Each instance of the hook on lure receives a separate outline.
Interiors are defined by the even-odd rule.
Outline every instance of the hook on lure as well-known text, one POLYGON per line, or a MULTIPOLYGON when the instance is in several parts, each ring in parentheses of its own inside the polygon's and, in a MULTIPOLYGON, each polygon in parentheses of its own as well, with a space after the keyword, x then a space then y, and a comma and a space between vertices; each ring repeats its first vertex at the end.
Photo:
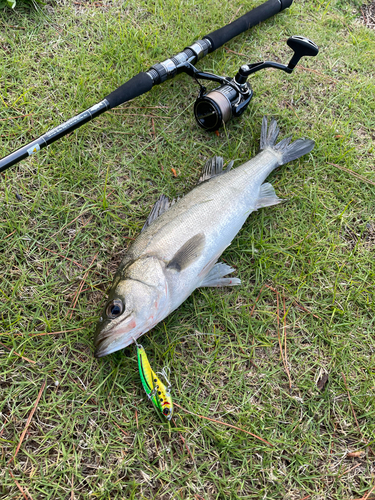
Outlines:
POLYGON ((138 365, 141 381, 144 389, 148 397, 151 401, 155 409, 159 415, 165 418, 169 421, 172 419, 173 411, 173 405, 171 395, 170 393, 171 385, 166 375, 166 367, 160 372, 154 372, 151 367, 146 354, 144 347, 133 339, 136 345, 137 353, 138 365), (167 386, 163 383, 158 374, 160 374, 166 380, 167 386))

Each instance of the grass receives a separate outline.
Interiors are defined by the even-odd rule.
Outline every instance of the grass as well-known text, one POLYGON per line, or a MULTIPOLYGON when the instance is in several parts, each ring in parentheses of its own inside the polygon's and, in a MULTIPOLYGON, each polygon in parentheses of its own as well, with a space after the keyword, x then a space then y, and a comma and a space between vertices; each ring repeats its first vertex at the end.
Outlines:
MULTIPOLYGON (((269 499, 302 500, 374 498, 375 367, 374 312, 374 190, 375 32, 363 24, 359 2, 296 1, 290 9, 242 35, 199 63, 200 69, 233 76, 243 62, 271 59, 287 63, 291 54, 285 40, 292 34, 304 34, 320 45, 319 57, 304 59, 291 77, 269 69, 250 78, 256 95, 247 113, 216 135, 203 132, 193 123, 192 104, 199 89, 187 75, 178 76, 138 99, 105 114, 0 176, 0 338, 0 499, 65 499, 269 499), (308 136, 317 142, 311 154, 276 171, 269 177, 279 195, 290 202, 254 213, 222 258, 236 268, 243 285, 232 290, 199 289, 176 311, 141 339, 154 368, 170 366, 174 401, 189 413, 177 407, 173 426, 159 422, 142 390, 133 347, 96 361, 93 357, 92 333, 114 273, 129 243, 136 237, 158 195, 179 196, 193 186, 206 159, 216 154, 240 163, 257 153, 262 115, 277 117, 283 135, 308 136), (202 419, 200 415, 242 428, 267 440, 273 447, 232 427, 202 419), (327 373, 329 382, 320 390, 316 383, 327 373)), ((38 11, 22 9, 1 11, 0 156, 5 155, 95 103, 132 76, 179 51, 199 37, 231 21, 260 2, 173 2, 50 2, 38 11)))

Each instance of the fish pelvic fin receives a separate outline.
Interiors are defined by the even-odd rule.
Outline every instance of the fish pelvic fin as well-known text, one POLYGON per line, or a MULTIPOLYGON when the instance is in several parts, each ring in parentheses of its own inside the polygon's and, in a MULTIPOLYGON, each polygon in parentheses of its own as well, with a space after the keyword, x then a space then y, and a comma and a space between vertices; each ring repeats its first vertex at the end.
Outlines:
POLYGON ((227 173, 232 167, 234 162, 230 161, 226 168, 224 168, 224 162, 222 157, 218 156, 213 156, 215 157, 209 159, 205 164, 202 171, 201 175, 198 181, 198 184, 217 176, 227 173))
POLYGON ((261 150, 268 148, 270 148, 279 153, 281 159, 278 165, 282 165, 299 158, 312 150, 315 144, 314 140, 301 138, 291 143, 291 137, 287 137, 276 144, 279 133, 279 128, 275 119, 273 117, 268 127, 268 121, 266 116, 264 116, 262 122, 261 130, 260 147, 261 150))
POLYGON ((229 277, 225 278, 226 275, 231 273, 236 270, 229 265, 222 263, 216 263, 210 271, 199 286, 202 287, 214 287, 233 286, 241 284, 241 280, 238 278, 229 277))

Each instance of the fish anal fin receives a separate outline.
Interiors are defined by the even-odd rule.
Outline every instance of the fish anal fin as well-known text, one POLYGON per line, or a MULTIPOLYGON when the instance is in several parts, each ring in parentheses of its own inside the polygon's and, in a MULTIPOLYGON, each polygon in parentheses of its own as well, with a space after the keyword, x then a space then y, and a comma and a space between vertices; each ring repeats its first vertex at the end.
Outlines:
POLYGON ((277 196, 273 187, 270 183, 265 183, 261 185, 258 198, 255 205, 255 209, 257 209, 278 204, 285 201, 277 196))
POLYGON ((228 265, 220 262, 215 264, 203 280, 199 287, 212 287, 233 286, 241 284, 241 280, 238 278, 229 277, 225 278, 225 276, 233 272, 235 269, 228 265))
POLYGON ((175 270, 179 272, 183 270, 189 266, 199 258, 202 254, 204 249, 205 243, 205 237, 204 233, 198 233, 188 240, 176 253, 167 265, 167 269, 171 269, 175 270))
POLYGON ((198 184, 205 181, 217 176, 228 172, 232 168, 234 161, 229 162, 229 163, 225 169, 223 168, 224 164, 223 158, 219 156, 214 156, 208 160, 205 164, 203 168, 202 173, 198 181, 198 184))
POLYGON ((149 225, 161 215, 169 209, 175 202, 175 200, 170 201, 167 196, 166 196, 162 194, 156 202, 153 207, 141 231, 141 232, 145 230, 149 225))

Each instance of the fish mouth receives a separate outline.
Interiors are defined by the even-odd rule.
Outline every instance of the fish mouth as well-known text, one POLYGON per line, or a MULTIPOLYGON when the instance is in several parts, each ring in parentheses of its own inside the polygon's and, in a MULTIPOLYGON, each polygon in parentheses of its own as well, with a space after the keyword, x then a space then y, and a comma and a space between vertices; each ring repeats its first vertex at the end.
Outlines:
POLYGON ((99 324, 94 340, 95 349, 94 356, 98 358, 108 355, 131 344, 139 335, 138 331, 134 331, 137 325, 135 318, 131 313, 119 323, 115 324, 112 328, 100 330, 100 324, 99 324))

